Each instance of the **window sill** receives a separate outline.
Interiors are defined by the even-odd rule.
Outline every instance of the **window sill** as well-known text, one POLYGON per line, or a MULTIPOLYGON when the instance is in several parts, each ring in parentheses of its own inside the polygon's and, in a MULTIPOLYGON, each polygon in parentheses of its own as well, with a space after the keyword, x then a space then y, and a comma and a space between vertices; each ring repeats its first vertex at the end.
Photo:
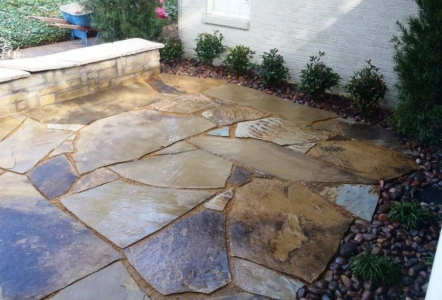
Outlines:
POLYGON ((208 14, 203 16, 203 22, 209 24, 219 25, 221 26, 237 28, 245 30, 249 30, 250 26, 250 21, 245 19, 232 17, 224 16, 213 14, 208 14))

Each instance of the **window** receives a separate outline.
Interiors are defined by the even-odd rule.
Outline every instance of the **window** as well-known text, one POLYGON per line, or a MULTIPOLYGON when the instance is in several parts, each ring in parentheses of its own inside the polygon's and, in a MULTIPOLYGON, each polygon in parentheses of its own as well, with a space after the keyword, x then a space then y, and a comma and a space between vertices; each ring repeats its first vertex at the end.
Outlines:
POLYGON ((250 4, 251 0, 208 0, 208 14, 213 14, 222 16, 242 18, 243 19, 250 19, 250 4))
POLYGON ((249 29, 250 25, 251 0, 207 0, 207 14, 203 18, 203 22, 210 24, 221 25, 221 26, 232 27, 247 30, 249 29))

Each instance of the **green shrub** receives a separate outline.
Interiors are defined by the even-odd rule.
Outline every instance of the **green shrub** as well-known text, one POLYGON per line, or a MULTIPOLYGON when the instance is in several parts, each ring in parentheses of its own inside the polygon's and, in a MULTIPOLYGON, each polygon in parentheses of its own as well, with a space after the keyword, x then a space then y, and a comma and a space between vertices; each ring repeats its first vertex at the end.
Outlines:
POLYGON ((196 39, 197 44, 195 49, 196 55, 197 60, 205 64, 212 64, 213 60, 220 57, 222 53, 225 53, 226 47, 222 43, 223 39, 224 39, 223 35, 218 32, 220 31, 216 31, 212 34, 208 33, 200 33, 196 39))
POLYGON ((182 41, 180 39, 172 37, 166 41, 165 46, 161 51, 161 59, 168 63, 172 63, 180 59, 184 53, 182 41))
POLYGON ((264 78, 262 82, 264 86, 269 87, 276 86, 280 85, 284 83, 290 78, 289 73, 289 69, 285 65, 285 61, 283 56, 279 55, 277 49, 271 49, 269 53, 265 52, 262 56, 262 62, 258 69, 259 74, 264 78))
POLYGON ((423 206, 418 203, 412 202, 399 202, 391 208, 389 215, 389 219, 394 222, 398 222, 406 226, 410 230, 418 228, 419 226, 429 222, 433 220, 434 218, 429 209, 423 206))
POLYGON ((178 21, 178 0, 166 0, 166 10, 168 14, 171 21, 176 22, 178 21))
POLYGON ((394 113, 395 124, 398 131, 424 142, 435 144, 442 143, 442 41, 442 0, 415 0, 419 7, 419 14, 408 19, 407 26, 397 23, 401 32, 400 36, 395 36, 393 40, 395 49, 394 61, 395 65, 394 69, 399 79, 397 85, 399 102, 394 113))
POLYGON ((229 48, 228 53, 224 60, 224 62, 228 68, 238 76, 243 74, 250 68, 251 64, 251 60, 255 52, 248 47, 242 45, 238 45, 234 48, 229 48))
POLYGON ((380 284, 385 283, 390 285, 399 283, 401 278, 401 268, 399 264, 384 256, 379 256, 374 254, 368 253, 363 253, 353 256, 350 260, 349 267, 353 274, 359 278, 365 281, 369 281, 372 287, 375 287, 380 284))
POLYGON ((320 51, 318 56, 310 56, 310 63, 307 63, 306 69, 302 70, 300 75, 301 81, 300 80, 299 90, 307 92, 314 96, 321 96, 326 90, 330 90, 331 87, 337 87, 339 84, 340 76, 336 73, 333 72, 333 69, 325 65, 321 58, 326 54, 320 51))
POLYGON ((158 18, 155 9, 161 5, 157 0, 145 0, 141 1, 137 0, 83 0, 82 2, 86 8, 93 12, 91 25, 100 29, 100 39, 104 42, 109 42, 131 38, 141 38, 149 40, 158 40, 161 36, 162 28, 166 21, 158 18))
POLYGON ((387 90, 387 87, 383 79, 383 75, 378 73, 378 68, 371 64, 371 60, 367 60, 368 66, 354 73, 350 80, 345 87, 354 99, 361 107, 362 114, 366 119, 371 120, 375 117, 375 114, 379 106, 379 102, 384 99, 385 94, 387 90))
POLYGON ((23 48, 53 43, 60 41, 68 40, 70 35, 70 30, 57 28, 48 26, 46 22, 25 18, 28 16, 38 16, 62 18, 59 8, 66 1, 58 0, 0 0, 0 36, 11 43, 14 49, 19 47, 23 48))

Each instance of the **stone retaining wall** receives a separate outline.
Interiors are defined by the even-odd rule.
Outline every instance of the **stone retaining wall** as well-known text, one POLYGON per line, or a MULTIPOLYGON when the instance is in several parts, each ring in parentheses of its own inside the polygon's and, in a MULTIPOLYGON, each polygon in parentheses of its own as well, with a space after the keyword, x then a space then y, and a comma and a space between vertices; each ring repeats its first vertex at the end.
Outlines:
POLYGON ((164 45, 140 39, 132 39, 124 41, 79 49, 42 57, 14 60, 0 61, 0 116, 9 114, 57 102, 65 101, 84 96, 118 85, 133 82, 142 79, 147 79, 160 72, 160 59, 159 50, 164 45))

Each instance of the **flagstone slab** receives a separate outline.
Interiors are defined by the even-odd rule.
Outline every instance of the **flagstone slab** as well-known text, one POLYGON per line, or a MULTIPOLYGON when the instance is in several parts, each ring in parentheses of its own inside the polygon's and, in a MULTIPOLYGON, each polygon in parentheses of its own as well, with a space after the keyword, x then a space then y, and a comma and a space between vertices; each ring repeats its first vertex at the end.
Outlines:
POLYGON ((102 268, 120 258, 120 254, 96 236, 91 231, 44 199, 31 184, 26 176, 10 173, 6 173, 0 176, 0 185, 2 189, 0 196, 0 251, 2 259, 0 261, 0 282, 2 299, 40 299, 102 268))
POLYGON ((202 116, 215 123, 222 126, 226 125, 230 125, 239 122, 243 121, 259 119, 270 115, 270 113, 261 111, 257 109, 250 107, 241 105, 228 101, 215 98, 211 100, 218 106, 216 108, 208 110, 202 113, 202 116))
POLYGON ((25 120, 25 116, 21 114, 15 114, 13 115, 8 116, 1 118, 0 119, 0 141, 4 139, 7 136, 14 130, 25 120))
POLYGON ((241 186, 251 181, 253 173, 253 172, 241 166, 235 166, 229 179, 229 183, 230 183, 236 186, 241 186))
POLYGON ((318 131, 307 128, 303 128, 291 122, 278 118, 267 118, 258 120, 238 123, 235 133, 235 137, 246 138, 253 138, 272 142, 281 145, 291 145, 293 150, 300 150, 304 153, 308 151, 317 141, 326 139, 331 135, 324 132, 318 131))
POLYGON ((182 94, 185 92, 173 86, 168 84, 156 77, 152 77, 154 78, 149 79, 148 84, 154 88, 156 90, 161 93, 168 94, 182 94))
POLYGON ((208 135, 214 136, 229 137, 230 135, 230 127, 226 126, 224 127, 222 127, 209 132, 208 135))
POLYGON ((388 148, 382 147, 365 142, 359 141, 349 140, 347 141, 319 141, 308 153, 309 156, 322 160, 361 176, 375 180, 387 179, 393 179, 416 169, 416 165, 414 161, 411 157, 388 148))
POLYGON ((324 120, 336 117, 337 116, 333 113, 318 109, 295 104, 284 100, 278 97, 266 94, 266 93, 242 86, 231 84, 226 84, 204 91, 205 95, 230 101, 240 104, 249 106, 275 114, 280 115, 297 124, 303 126, 310 126, 314 121, 324 120))
POLYGON ((168 97, 167 99, 151 104, 151 107, 156 110, 174 113, 190 114, 198 111, 210 109, 216 107, 209 99, 204 96, 200 94, 186 94, 184 95, 176 95, 172 97, 168 97))
POLYGON ((324 271, 329 261, 338 249, 339 241, 353 220, 350 214, 346 215, 334 208, 332 204, 298 183, 286 184, 276 179, 256 179, 250 183, 236 190, 229 218, 231 255, 249 260, 277 271, 283 272, 303 279, 308 282, 313 282, 324 271))
POLYGON ((88 124, 94 121, 136 108, 145 106, 164 99, 164 97, 147 84, 141 82, 137 82, 132 84, 122 85, 95 93, 95 94, 77 98, 76 99, 43 106, 27 111, 26 115, 43 123, 50 124, 74 124, 81 125, 88 124))
POLYGON ((64 130, 73 131, 77 131, 84 127, 84 125, 74 124, 47 124, 47 128, 49 129, 64 130))
POLYGON ((28 72, 26 72, 21 70, 17 70, 9 68, 6 68, 0 67, 0 83, 11 81, 16 79, 29 77, 32 75, 28 72))
POLYGON ((156 76, 161 80, 175 87, 188 93, 200 93, 205 90, 225 84, 226 82, 222 80, 209 78, 202 78, 186 76, 173 75, 169 74, 162 73, 156 76))
POLYGON ((31 171, 28 176, 33 183, 44 195, 50 199, 57 197, 67 192, 78 177, 73 167, 64 155, 58 156, 48 160, 38 166, 31 171))
POLYGON ((150 300, 140 289, 121 262, 117 262, 83 279, 64 289, 50 299, 55 300, 91 300, 95 299, 118 300, 150 300))
POLYGON ((177 188, 197 188, 201 189, 208 188, 220 188, 224 187, 232 169, 232 163, 228 161, 208 153, 201 150, 192 151, 164 156, 157 156, 142 160, 111 166, 111 169, 126 178, 147 184, 155 186, 177 188))
POLYGON ((67 131, 51 130, 46 128, 46 126, 28 118, 21 127, 13 134, 1 142, 0 143, 0 167, 19 173, 24 173, 32 168, 42 159, 72 134, 71 132, 67 131))
POLYGON ((309 189, 323 198, 330 201, 334 202, 340 206, 341 206, 356 216, 366 220, 371 221, 379 199, 379 186, 371 185, 334 184, 326 183, 319 183, 310 182, 303 184, 309 189))
POLYGON ((212 196, 215 194, 209 191, 181 190, 132 185, 121 181, 116 181, 67 197, 61 200, 63 205, 85 223, 96 230, 118 246, 123 248, 135 242, 160 229, 212 196))
POLYGON ((246 260, 236 258, 232 258, 231 262, 232 264, 232 275, 234 284, 244 290, 255 294, 259 294, 265 296, 275 299, 290 300, 294 298, 298 290, 305 285, 303 282, 286 277, 274 271, 267 268, 246 260))
POLYGON ((260 295, 255 295, 247 293, 239 293, 234 295, 215 297, 209 298, 207 299, 214 300, 264 300, 269 299, 260 295))
POLYGON ((163 115, 152 111, 144 110, 121 113, 122 114, 99 120, 81 130, 80 136, 76 142, 76 147, 77 151, 73 156, 80 174, 88 172, 104 166, 140 158, 144 155, 161 149, 178 141, 202 132, 214 127, 214 124, 200 117, 194 116, 179 117, 163 115), (112 149, 112 151, 103 151, 103 149, 112 149))
POLYGON ((61 154, 70 153, 74 152, 74 148, 73 143, 71 140, 66 140, 56 148, 50 153, 49 157, 53 157, 61 154))
POLYGON ((209 210, 205 210, 177 222, 170 227, 149 239, 128 248, 124 251, 130 262, 142 277, 155 289, 164 295, 186 292, 210 293, 227 284, 231 281, 228 262, 226 241, 225 216, 220 212, 209 210))
POLYGON ((353 183, 372 183, 373 181, 333 167, 326 163, 313 159, 306 155, 269 143, 257 140, 228 139, 224 138, 205 136, 200 136, 188 140, 188 141, 204 150, 237 162, 269 175, 285 180, 302 181, 353 183))
POLYGON ((83 177, 78 180, 73 189, 73 192, 78 193, 104 184, 110 182, 120 179, 118 175, 110 170, 105 168, 101 168, 83 176, 83 177))
POLYGON ((204 207, 215 210, 222 211, 223 211, 225 207, 232 198, 233 196, 233 189, 230 189, 218 195, 204 204, 204 207))
POLYGON ((184 141, 180 141, 166 148, 155 153, 155 155, 161 155, 174 154, 192 151, 197 150, 198 148, 184 141))

